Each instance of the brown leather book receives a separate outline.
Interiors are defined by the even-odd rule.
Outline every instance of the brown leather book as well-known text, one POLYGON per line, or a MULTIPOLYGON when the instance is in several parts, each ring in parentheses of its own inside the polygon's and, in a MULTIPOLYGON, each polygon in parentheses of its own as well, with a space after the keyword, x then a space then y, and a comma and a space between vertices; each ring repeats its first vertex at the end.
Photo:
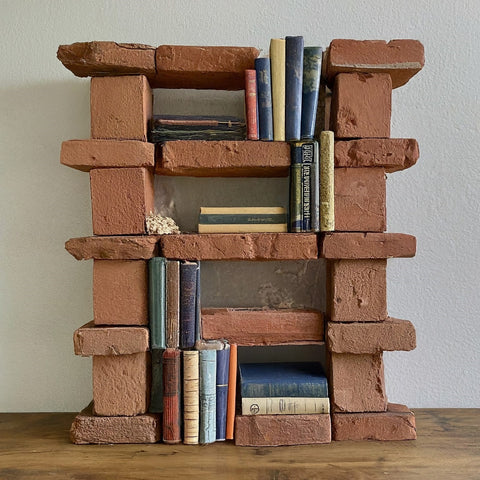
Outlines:
POLYGON ((166 349, 163 355, 163 378, 164 386, 163 409, 163 442, 171 444, 181 442, 181 408, 180 404, 181 386, 181 352, 177 349, 166 349))
POLYGON ((180 283, 180 269, 178 260, 167 260, 166 267, 166 348, 179 348, 179 332, 180 298, 179 281, 180 283))

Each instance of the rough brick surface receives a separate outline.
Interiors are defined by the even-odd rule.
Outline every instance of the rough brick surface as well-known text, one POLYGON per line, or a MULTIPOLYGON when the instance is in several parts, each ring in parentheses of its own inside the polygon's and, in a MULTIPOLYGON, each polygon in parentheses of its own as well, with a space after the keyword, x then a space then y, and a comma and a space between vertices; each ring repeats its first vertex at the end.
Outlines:
POLYGON ((386 260, 378 259, 376 260, 339 260, 327 262, 327 309, 331 321, 344 322, 373 322, 385 320, 387 316, 386 281, 386 260))
POLYGON ((94 322, 89 322, 74 332, 74 351, 76 355, 86 356, 101 355, 122 355, 148 351, 149 349, 149 329, 142 327, 105 327, 95 326, 94 322))
POLYGON ((179 88, 202 89, 241 90, 245 88, 244 73, 245 69, 254 69, 254 60, 259 54, 259 50, 251 47, 209 46, 194 46, 162 45, 156 49, 156 64, 157 74, 151 85, 156 88, 179 88))
POLYGON ((365 139, 347 140, 342 140, 336 141, 334 151, 335 167, 383 167, 388 174, 397 171, 406 169, 414 165, 417 161, 419 157, 419 149, 417 141, 414 139, 394 138, 390 139, 374 138, 363 138, 365 139))
POLYGON ((150 352, 141 352, 128 355, 106 356, 94 356, 92 373, 93 381, 94 414, 104 416, 137 415, 145 413, 148 409, 148 402, 150 390, 150 352))
POLYGON ((157 249, 158 235, 145 235, 143 236, 104 236, 82 237, 69 239, 65 244, 66 250, 78 260, 99 259, 122 260, 145 259, 149 259, 157 255, 157 249))
POLYGON ((320 254, 322 258, 333 259, 377 259, 399 257, 414 257, 416 250, 416 239, 413 235, 393 233, 339 233, 325 234, 321 240, 321 249, 320 254))
POLYGON ((416 433, 415 416, 407 407, 399 404, 393 404, 389 403, 387 411, 380 413, 334 413, 332 416, 332 432, 333 440, 341 441, 344 440, 374 440, 385 441, 412 440, 416 439, 416 433))
POLYGON ((145 76, 138 75, 136 76, 102 77, 91 78, 91 87, 90 103, 91 113, 91 138, 96 139, 125 139, 147 141, 148 123, 152 116, 152 107, 153 101, 152 92, 145 76))
POLYGON ((330 373, 329 382, 331 406, 331 412, 378 412, 385 411, 387 407, 387 400, 385 388, 384 373, 382 354, 345 354, 329 353, 329 369, 330 373))
POLYGON ((360 322, 348 323, 328 322, 327 327, 326 339, 327 347, 330 351, 336 353, 369 354, 379 353, 383 351, 409 351, 415 349, 416 345, 416 335, 414 326, 410 321, 397 319, 388 317, 384 322, 366 323, 360 322))
POLYGON ((391 104, 392 82, 389 74, 369 74, 353 73, 351 74, 340 74, 336 76, 332 99, 332 106, 331 119, 336 138, 360 138, 364 137, 381 138, 388 138, 390 134, 391 104))
POLYGON ((217 176, 233 177, 237 176, 248 177, 266 177, 288 176, 290 164, 290 147, 288 143, 282 142, 225 141, 174 141, 165 143, 157 149, 156 173, 163 175, 206 176, 212 177, 217 176))
POLYGON ((265 345, 314 341, 320 341, 324 340, 323 316, 321 312, 310 310, 294 310, 288 309, 272 310, 252 309, 208 308, 202 310, 202 338, 214 340, 220 338, 224 338, 239 345, 265 345))
POLYGON ((373 40, 363 41, 344 39, 334 39, 329 46, 326 65, 326 76, 329 82, 333 83, 334 76, 344 72, 385 73, 391 76, 393 89, 402 86, 424 66, 424 47, 419 41, 410 39, 392 40, 388 43, 382 40, 373 40))
POLYGON ((153 168, 155 164, 155 145, 147 142, 127 140, 120 141, 114 140, 70 140, 62 143, 61 152, 61 164, 86 172, 94 168, 111 168, 134 167, 142 167, 153 168))
POLYGON ((161 440, 161 416, 156 414, 149 414, 126 417, 122 416, 105 417, 93 415, 91 405, 76 416, 70 430, 70 438, 73 443, 78 444, 116 444, 155 443, 161 440))
POLYGON ((145 168, 108 168, 104 169, 94 169, 90 171, 93 231, 94 235, 115 235, 146 234, 145 216, 154 210, 154 194, 153 173, 145 168))
POLYGON ((148 325, 148 269, 147 262, 142 260, 94 260, 93 277, 93 299, 94 321, 96 325, 148 325))
POLYGON ((384 232, 386 228, 386 181, 383 168, 335 168, 334 177, 335 205, 335 231, 358 232, 384 232))
POLYGON ((330 443, 331 439, 331 424, 330 415, 325 414, 321 415, 264 415, 236 416, 235 423, 235 445, 240 446, 270 446, 315 444, 330 443))
POLYGON ((317 236, 313 234, 276 233, 267 233, 257 234, 185 234, 160 236, 159 245, 161 255, 167 258, 176 259, 199 260, 279 260, 312 259, 318 258, 317 236))

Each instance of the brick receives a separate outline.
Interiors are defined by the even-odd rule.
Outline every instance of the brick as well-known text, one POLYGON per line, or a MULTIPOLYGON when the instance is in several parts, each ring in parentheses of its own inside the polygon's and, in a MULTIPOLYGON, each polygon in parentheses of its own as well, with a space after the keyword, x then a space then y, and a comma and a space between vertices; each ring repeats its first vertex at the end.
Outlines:
POLYGON ((335 215, 335 231, 385 232, 386 228, 386 181, 383 168, 334 168, 335 215))
POLYGON ((416 427, 414 414, 405 406, 398 404, 389 404, 386 412, 376 413, 334 413, 332 416, 332 432, 333 440, 339 441, 348 440, 372 440, 387 441, 410 440, 416 439, 416 427))
POLYGON ((94 321, 96 325, 148 325, 148 269, 147 262, 142 260, 94 260, 93 275, 93 299, 94 321))
POLYGON ((329 380, 331 407, 331 412, 381 412, 387 409, 387 400, 385 388, 383 360, 382 353, 374 354, 346 354, 329 353, 329 369, 330 373, 329 380))
POLYGON ((414 257, 416 250, 416 239, 413 235, 394 233, 332 233, 324 235, 321 239, 321 248, 320 257, 330 259, 374 259, 397 258, 403 258, 414 257))
POLYGON ((326 414, 319 415, 264 415, 236 416, 235 423, 235 431, 234 438, 236 446, 271 446, 317 444, 330 443, 331 439, 331 424, 330 415, 326 414))
POLYGON ((60 160, 62 164, 82 171, 87 172, 94 168, 111 168, 140 167, 153 168, 155 164, 155 145, 147 142, 127 140, 70 140, 62 143, 60 160))
POLYGON ((391 101, 392 85, 390 74, 374 74, 352 73, 350 74, 339 74, 335 78, 332 100, 331 122, 336 138, 360 138, 364 137, 381 138, 390 138, 391 101))
POLYGON ((381 259, 373 260, 339 260, 327 262, 327 309, 331 321, 338 322, 377 322, 387 319, 386 276, 386 260, 381 259))
POLYGON ((160 237, 159 246, 161 255, 167 258, 174 259, 199 260, 277 260, 314 259, 318 258, 317 238, 315 234, 273 233, 249 234, 193 234, 165 235, 160 237))
POLYGON ((76 355, 86 356, 101 355, 123 355, 149 351, 149 329, 142 327, 105 327, 95 326, 94 322, 89 322, 74 332, 74 351, 76 355))
POLYGON ((202 338, 209 340, 224 338, 239 345, 267 345, 324 341, 323 316, 321 312, 310 310, 300 310, 284 309, 274 310, 252 309, 214 308, 210 309, 202 309, 202 338))
POLYGON ((57 58, 61 61, 63 65, 78 77, 124 75, 141 74, 152 77, 156 74, 155 63, 155 47, 141 44, 123 43, 119 43, 107 41, 93 41, 91 42, 79 42, 68 45, 60 45, 57 52, 57 58))
POLYGON ((349 323, 328 322, 327 326, 326 341, 328 350, 335 353, 368 354, 374 354, 386 351, 409 351, 415 349, 416 345, 416 338, 415 329, 413 325, 410 321, 397 319, 389 317, 384 322, 366 323, 361 322, 349 323))
POLYGON ((94 235, 115 235, 146 234, 145 216, 154 210, 154 194, 153 173, 144 168, 109 168, 105 169, 94 169, 90 171, 93 231, 94 235))
POLYGON ((70 438, 73 443, 78 444, 116 444, 155 443, 161 441, 161 416, 156 414, 149 414, 133 416, 115 416, 105 417, 93 415, 91 405, 76 416, 71 426, 70 433, 70 438))
POLYGON ((102 416, 115 416, 124 415, 129 416, 147 413, 150 385, 150 352, 140 352, 135 354, 111 356, 94 356, 92 372, 93 382, 94 414, 102 416))
POLYGON ((329 46, 326 65, 326 77, 331 85, 337 74, 357 72, 366 73, 385 73, 391 76, 393 89, 399 87, 406 83, 424 67, 424 47, 419 41, 410 39, 392 40, 388 43, 382 40, 371 40, 363 41, 344 39, 334 39, 329 46))
POLYGON ((121 260, 149 259, 157 255, 157 250, 158 235, 149 235, 137 236, 103 236, 81 237, 69 239, 65 244, 66 250, 78 260, 98 259, 121 260))
POLYGON ((336 141, 334 151, 335 167, 383 167, 387 173, 391 173, 409 168, 415 164, 419 157, 419 148, 416 139, 398 138, 364 138, 353 140, 342 140, 336 141))
POLYGON ((244 71, 248 69, 254 69, 254 60, 259 56, 259 50, 251 47, 209 46, 196 46, 162 45, 156 49, 156 64, 157 74, 151 85, 156 88, 178 88, 201 89, 240 90, 245 89, 244 76, 244 71))
POLYGON ((92 78, 90 96, 91 120, 91 138, 96 139, 125 139, 147 141, 148 125, 152 115, 153 96, 146 77, 141 75, 134 76, 102 77, 92 78))
POLYGON ((247 177, 267 177, 288 176, 290 165, 290 147, 288 143, 282 142, 225 141, 197 141, 176 141, 166 142, 157 149, 158 156, 156 166, 156 173, 162 175, 176 175, 201 177, 205 176, 212 177, 234 177, 238 176, 247 177))

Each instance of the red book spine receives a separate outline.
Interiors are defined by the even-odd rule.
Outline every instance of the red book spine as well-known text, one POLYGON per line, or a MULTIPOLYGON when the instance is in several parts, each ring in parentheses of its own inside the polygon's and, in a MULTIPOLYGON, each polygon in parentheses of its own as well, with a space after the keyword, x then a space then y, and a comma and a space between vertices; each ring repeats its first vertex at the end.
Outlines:
POLYGON ((163 383, 164 387, 163 410, 163 442, 172 444, 181 442, 181 418, 180 401, 181 383, 180 350, 176 349, 166 349, 163 355, 163 383))
POLYGON ((258 124, 257 101, 257 90, 256 71, 252 69, 253 70, 245 70, 245 102, 246 114, 247 136, 247 140, 259 140, 258 131, 258 124))

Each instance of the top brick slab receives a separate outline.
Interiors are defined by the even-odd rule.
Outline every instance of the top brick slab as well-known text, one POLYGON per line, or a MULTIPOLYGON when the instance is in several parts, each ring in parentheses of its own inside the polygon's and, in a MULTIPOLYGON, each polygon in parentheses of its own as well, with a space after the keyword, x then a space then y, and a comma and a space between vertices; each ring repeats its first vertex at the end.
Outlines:
POLYGON ((397 88, 405 84, 424 67, 424 46, 418 40, 393 40, 388 43, 382 40, 369 40, 363 41, 344 39, 336 39, 331 42, 328 51, 326 69, 326 76, 328 83, 332 85, 336 75, 340 73, 387 73, 391 76, 393 88, 397 88))

